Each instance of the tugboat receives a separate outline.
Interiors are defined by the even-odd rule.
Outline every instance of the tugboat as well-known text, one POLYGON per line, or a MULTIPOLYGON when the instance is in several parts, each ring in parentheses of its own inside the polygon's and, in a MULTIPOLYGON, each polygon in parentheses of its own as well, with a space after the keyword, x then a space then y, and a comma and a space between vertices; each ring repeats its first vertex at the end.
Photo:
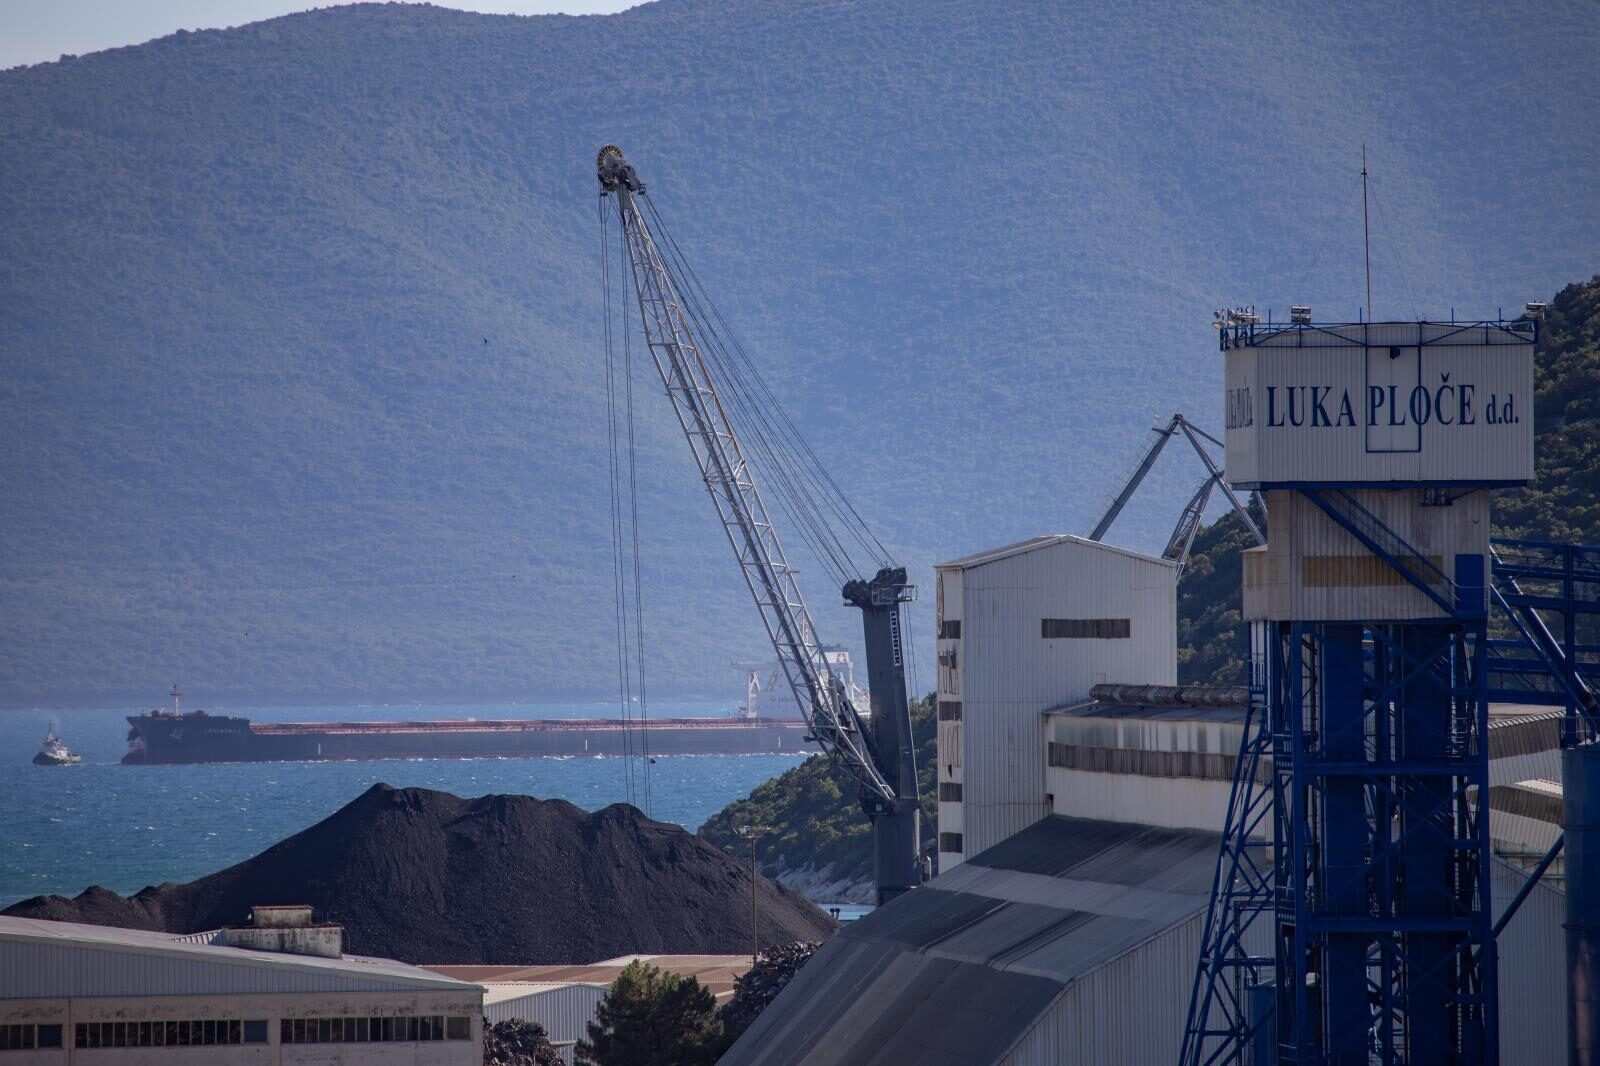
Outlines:
POLYGON ((56 723, 52 720, 42 747, 32 760, 33 764, 40 766, 57 766, 78 764, 82 762, 82 756, 70 751, 56 734, 56 723))

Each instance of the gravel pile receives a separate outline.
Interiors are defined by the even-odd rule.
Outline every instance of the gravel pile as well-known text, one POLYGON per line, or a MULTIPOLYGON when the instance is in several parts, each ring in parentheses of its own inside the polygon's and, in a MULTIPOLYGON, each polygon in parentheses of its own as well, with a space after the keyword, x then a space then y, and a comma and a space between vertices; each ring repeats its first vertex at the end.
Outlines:
MULTIPOLYGON (((126 898, 96 886, 71 899, 59 896, 29 898, 5 910, 8 915, 187 933, 245 922, 255 904, 312 904, 318 920, 343 924, 346 952, 423 963, 466 965, 588 963, 627 954, 732 954, 749 951, 750 877, 747 867, 677 826, 652 821, 630 805, 616 804, 591 814, 567 802, 512 795, 463 799, 443 792, 378 784, 333 815, 247 861, 187 884, 162 884, 126 898)), ((831 919, 802 896, 760 876, 757 887, 761 942, 766 945, 826 938, 835 927, 831 919)))

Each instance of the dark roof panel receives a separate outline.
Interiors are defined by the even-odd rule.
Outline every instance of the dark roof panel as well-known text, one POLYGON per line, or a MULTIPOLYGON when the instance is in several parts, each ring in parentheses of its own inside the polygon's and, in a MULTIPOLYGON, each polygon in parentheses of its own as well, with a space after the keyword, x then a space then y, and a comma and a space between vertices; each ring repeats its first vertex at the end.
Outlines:
POLYGON ((826 945, 782 993, 783 1006, 767 1008, 718 1066, 807 1066, 960 1066, 997 1060, 1059 994, 1059 983, 1038 977, 992 970, 982 966, 907 952, 897 945, 857 940, 842 932, 826 945))
POLYGON ((818 952, 721 1062, 723 1066, 899 1066, 964 1066, 997 1061, 1021 1039, 1072 982, 1199 911, 1207 902, 1219 841, 1217 834, 1055 816, 1037 823, 947 874, 848 925, 818 952))

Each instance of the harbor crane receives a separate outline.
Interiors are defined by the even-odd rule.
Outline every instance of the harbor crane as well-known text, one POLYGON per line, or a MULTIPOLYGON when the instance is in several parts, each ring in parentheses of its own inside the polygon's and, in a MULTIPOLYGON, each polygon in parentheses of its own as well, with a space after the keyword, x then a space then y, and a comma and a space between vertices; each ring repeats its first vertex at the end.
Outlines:
POLYGON ((1258 546, 1265 543, 1265 538, 1249 510, 1226 482, 1224 472, 1211 457, 1202 442, 1202 438, 1221 448, 1222 442, 1192 423, 1179 412, 1164 424, 1151 427, 1154 435, 1138 463, 1108 506, 1087 539, 1101 541, 1136 492, 1170 440, 1181 432, 1205 467, 1206 477, 1185 506, 1161 556, 1176 563, 1180 575, 1187 564, 1192 546, 1214 489, 1220 487, 1235 512, 1258 546))
POLYGON ((777 405, 660 220, 634 170, 615 145, 604 145, 597 157, 603 213, 608 200, 619 218, 644 340, 785 675, 818 746, 853 778, 873 830, 876 902, 881 905, 921 883, 919 805, 905 670, 909 649, 902 631, 901 605, 915 597, 904 568, 892 564, 777 405), (830 664, 746 453, 747 443, 765 462, 783 507, 812 551, 841 577, 844 602, 862 611, 871 712, 858 708, 830 664), (847 568, 843 534, 875 547, 881 565, 869 579, 847 568), (842 534, 829 527, 831 517, 849 528, 842 534))

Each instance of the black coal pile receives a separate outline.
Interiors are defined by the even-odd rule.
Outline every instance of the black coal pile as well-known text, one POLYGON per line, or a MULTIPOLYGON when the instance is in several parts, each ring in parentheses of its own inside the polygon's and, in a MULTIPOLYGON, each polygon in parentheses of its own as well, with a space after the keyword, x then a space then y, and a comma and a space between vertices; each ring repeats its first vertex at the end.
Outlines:
MULTIPOLYGON (((750 950, 750 873, 747 867, 677 826, 652 821, 631 805, 616 804, 591 814, 567 802, 511 795, 463 799, 443 792, 378 784, 333 815, 246 861, 195 881, 149 887, 128 898, 95 886, 76 897, 33 897, 5 910, 7 915, 186 933, 244 922, 253 904, 311 904, 319 919, 345 926, 345 952, 437 964, 582 964, 626 954, 733 954, 750 950)), ((827 937, 835 924, 808 900, 762 876, 756 888, 762 942, 772 944, 827 937)))

